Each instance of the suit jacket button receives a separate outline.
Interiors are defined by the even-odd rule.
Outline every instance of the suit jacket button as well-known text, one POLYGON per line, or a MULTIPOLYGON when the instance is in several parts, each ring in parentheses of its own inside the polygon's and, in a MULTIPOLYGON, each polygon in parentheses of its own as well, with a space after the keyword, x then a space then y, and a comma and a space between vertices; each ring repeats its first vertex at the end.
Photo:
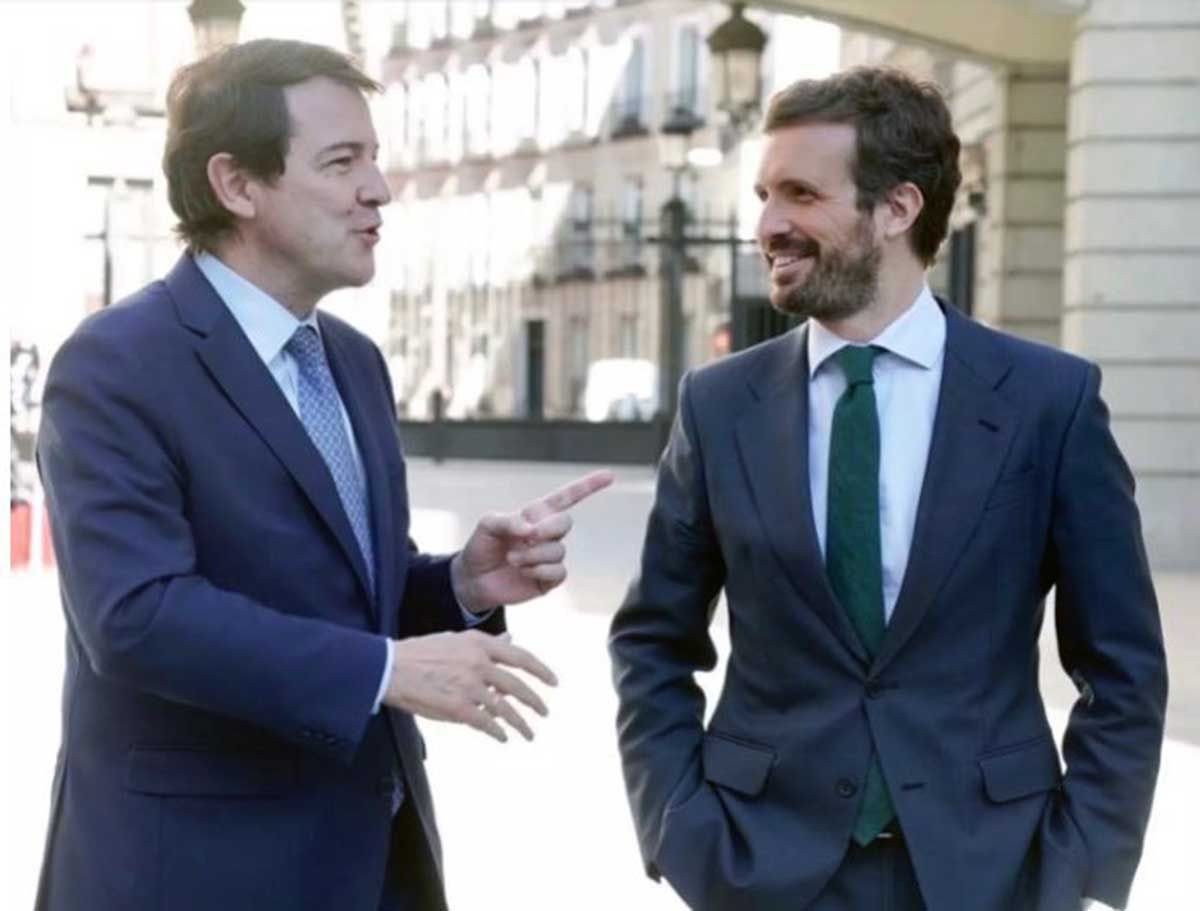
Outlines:
POLYGON ((875 699, 881 695, 883 688, 879 681, 874 678, 870 678, 865 683, 865 693, 868 698, 875 699))
POLYGON ((852 779, 843 778, 838 781, 836 787, 836 791, 838 795, 844 798, 849 798, 854 796, 857 792, 858 788, 856 783, 852 779))

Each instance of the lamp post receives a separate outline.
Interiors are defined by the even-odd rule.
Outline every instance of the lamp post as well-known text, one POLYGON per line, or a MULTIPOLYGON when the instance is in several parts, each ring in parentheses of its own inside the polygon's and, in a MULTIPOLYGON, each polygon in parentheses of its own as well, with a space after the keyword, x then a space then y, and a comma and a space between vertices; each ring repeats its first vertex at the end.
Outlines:
POLYGON ((686 238, 687 206, 681 196, 681 178, 688 168, 688 156, 692 133, 701 124, 694 113, 677 108, 662 126, 659 139, 661 164, 672 174, 672 193, 660 210, 660 275, 659 390, 660 413, 664 421, 670 421, 676 409, 677 387, 682 371, 683 282, 686 238))
POLYGON ((757 115, 760 106, 762 89, 760 70, 763 53, 767 40, 767 34, 744 16, 745 2, 731 2, 731 15, 707 37, 717 84, 717 108, 725 113, 728 119, 728 131, 723 131, 722 143, 726 150, 733 145, 757 115))
POLYGON ((197 59, 206 56, 220 49, 237 43, 242 17, 245 11, 245 7, 241 0, 192 0, 187 10, 193 25, 197 59))

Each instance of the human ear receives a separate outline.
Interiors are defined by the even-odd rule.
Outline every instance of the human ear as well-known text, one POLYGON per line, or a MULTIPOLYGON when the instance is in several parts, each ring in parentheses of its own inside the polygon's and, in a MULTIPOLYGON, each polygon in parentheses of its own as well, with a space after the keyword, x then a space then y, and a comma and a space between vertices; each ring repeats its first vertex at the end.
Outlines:
POLYGON ((222 206, 235 216, 246 219, 252 219, 256 213, 256 208, 252 184, 253 180, 249 177, 231 154, 223 152, 215 154, 209 158, 206 168, 207 177, 214 194, 222 206))
POLYGON ((881 207, 881 227, 885 237, 891 239, 901 236, 911 229, 924 207, 924 198, 920 189, 912 182, 903 182, 889 191, 881 207))

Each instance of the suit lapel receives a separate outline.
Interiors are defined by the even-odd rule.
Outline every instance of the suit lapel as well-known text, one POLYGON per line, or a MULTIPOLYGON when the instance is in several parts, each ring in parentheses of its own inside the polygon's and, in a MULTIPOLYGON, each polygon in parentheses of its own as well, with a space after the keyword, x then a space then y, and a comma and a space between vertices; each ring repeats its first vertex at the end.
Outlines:
MULTIPOLYGON (((390 485, 386 465, 383 435, 393 436, 393 414, 372 410, 366 392, 371 387, 370 378, 363 375, 363 364, 352 357, 344 339, 328 321, 319 318, 332 370, 341 396, 349 414, 365 469, 368 499, 370 506, 376 576, 376 601, 379 606, 396 603, 396 564, 393 556, 400 551, 396 544, 390 485)), ((395 611, 382 611, 381 632, 392 633, 397 619, 395 611)))
POLYGON ((817 613, 849 650, 865 664, 868 656, 829 586, 815 528, 809 483, 807 330, 802 326, 776 347, 773 362, 750 379, 756 401, 736 424, 737 444, 755 505, 765 528, 766 535, 787 576, 806 603, 817 613))
POLYGON ((167 277, 166 281, 183 324, 197 334, 195 349, 200 360, 234 406, 255 430, 291 475, 335 537, 357 574, 364 592, 370 591, 361 553, 328 469, 304 428, 232 315, 189 257, 185 255, 167 277))
POLYGON ((959 314, 951 306, 943 306, 947 320, 947 336, 939 399, 909 557, 897 603, 874 667, 881 668, 898 653, 922 620, 958 560, 982 516, 987 497, 1011 445, 1019 419, 1017 411, 996 392, 1011 366, 988 332, 959 314))

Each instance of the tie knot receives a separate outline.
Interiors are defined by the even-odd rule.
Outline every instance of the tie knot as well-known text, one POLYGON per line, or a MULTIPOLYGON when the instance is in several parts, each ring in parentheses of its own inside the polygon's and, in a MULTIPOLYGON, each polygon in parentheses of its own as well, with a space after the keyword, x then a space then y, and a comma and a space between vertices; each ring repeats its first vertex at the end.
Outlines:
POLYGON ((834 355, 845 375, 849 386, 873 383, 873 362, 881 349, 875 346, 857 346, 847 345, 841 349, 834 355))
POLYGON ((324 362, 324 353, 321 340, 315 328, 310 325, 301 325, 285 345, 285 350, 294 357, 302 368, 316 367, 324 362))

